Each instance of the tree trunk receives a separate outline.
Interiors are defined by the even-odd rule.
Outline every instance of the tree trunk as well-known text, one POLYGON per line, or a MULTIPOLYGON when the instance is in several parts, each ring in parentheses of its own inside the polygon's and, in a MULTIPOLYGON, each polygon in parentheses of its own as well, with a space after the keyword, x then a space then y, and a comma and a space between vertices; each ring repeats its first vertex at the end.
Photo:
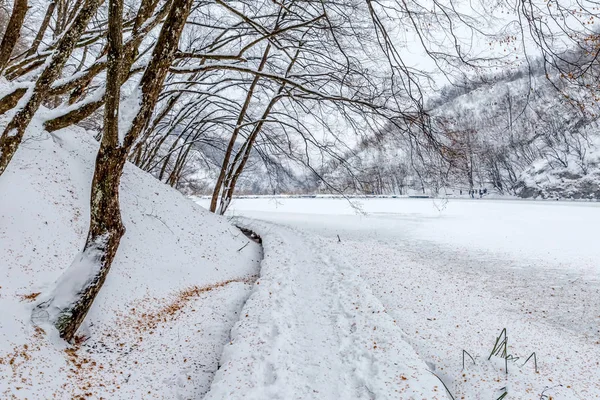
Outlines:
MULTIPOLYGON (((256 87, 259 81, 260 77, 259 75, 255 75, 249 89, 244 103, 237 120, 236 126, 233 131, 227 148, 224 157, 221 169, 211 198, 210 211, 214 213, 217 211, 217 204, 223 185, 229 164, 230 158, 234 148, 236 140, 244 120, 256 87)), ((258 69, 259 72, 263 70, 268 58, 269 53, 272 45, 269 43, 264 52, 260 63, 258 69)))
MULTIPOLYGON (((34 315, 41 309, 52 308, 59 309, 52 321, 62 338, 71 341, 88 312, 95 298, 105 281, 117 251, 121 238, 125 231, 121 218, 119 202, 119 190, 120 180, 126 157, 123 149, 104 144, 104 139, 97 156, 95 170, 91 190, 91 216, 88 237, 82 253, 76 260, 60 282, 64 282, 67 287, 73 284, 70 271, 81 270, 92 265, 94 274, 75 295, 75 301, 65 304, 57 304, 54 298, 49 302, 40 304, 34 311, 34 315)), ((60 292, 61 288, 59 283, 56 292, 60 292)))
MULTIPOLYGON (((119 201, 119 184, 128 153, 134 143, 151 116, 164 81, 174 57, 182 30, 190 11, 193 0, 175 0, 163 25, 150 61, 140 82, 142 95, 140 108, 121 144, 118 133, 118 119, 119 91, 122 81, 119 77, 122 54, 117 58, 114 54, 118 48, 120 52, 122 47, 116 45, 119 40, 122 30, 117 34, 118 20, 122 21, 115 14, 122 13, 122 0, 110 0, 109 13, 109 34, 110 52, 107 80, 106 104, 104 121, 105 129, 97 159, 91 193, 91 214, 89 235, 82 255, 75 263, 75 267, 82 266, 82 260, 92 266, 93 277, 82 283, 75 296, 75 300, 67 304, 55 304, 55 298, 41 304, 34 311, 34 316, 41 309, 54 309, 62 307, 53 322, 63 339, 68 341, 72 339, 87 313, 106 278, 125 230, 121 220, 119 201)), ((58 282, 68 282, 71 287, 74 282, 69 282, 69 270, 64 279, 58 282)))
POLYGON ((187 158, 193 145, 194 144, 189 144, 185 146, 185 151, 178 156, 175 166, 172 172, 167 181, 170 186, 177 188, 184 166, 185 168, 187 158))
MULTIPOLYGON (((216 213, 223 215, 226 211, 232 199, 238 179, 243 171, 246 164, 255 141, 259 133, 261 132, 265 122, 269 116, 273 108, 282 97, 286 84, 282 83, 275 95, 270 101, 263 113, 260 119, 249 136, 246 142, 238 152, 234 158, 233 162, 228 166, 228 170, 225 179, 224 187, 219 207, 216 213)), ((289 76, 297 60, 300 53, 300 49, 298 49, 291 61, 286 70, 285 77, 289 76)))
POLYGON ((81 6, 82 2, 82 0, 76 0, 75 4, 73 6, 69 12, 66 14, 68 14, 67 18, 66 23, 67 24, 71 23, 74 18, 79 10, 81 6))
POLYGON ((55 39, 63 32, 66 27, 66 23, 68 15, 68 0, 58 0, 58 6, 56 18, 53 35, 55 39))
POLYGON ((8 62, 16 44, 20 36, 20 32, 23 24, 28 7, 28 4, 27 0, 15 0, 14 3, 12 13, 6 28, 2 42, 0 46, 0 75, 8 63, 8 62))
MULTIPOLYGON (((118 126, 121 66, 123 57, 122 44, 122 26, 123 0, 109 0, 108 49, 106 99, 104 118, 104 131, 97 157, 91 190, 90 221, 88 236, 83 252, 77 258, 61 282, 71 285, 70 272, 81 271, 90 277, 74 296, 74 301, 64 304, 52 304, 54 299, 41 304, 34 312, 51 306, 58 311, 54 313, 52 322, 63 339, 70 341, 83 321, 97 294, 105 281, 125 229, 122 223, 119 202, 119 186, 123 168, 126 161, 127 150, 120 146, 118 126)), ((56 293, 64 292, 58 284, 56 293)))
POLYGON ((90 20, 103 0, 87 0, 84 6, 75 19, 73 23, 65 34, 61 38, 59 42, 52 58, 42 72, 32 89, 29 89, 30 93, 24 96, 29 96, 28 100, 21 110, 17 112, 3 132, 0 138, 0 176, 4 172, 22 140, 24 134, 26 129, 37 110, 46 97, 50 88, 53 83, 59 76, 75 45, 86 28, 90 20))
POLYGON ((177 140, 172 143, 171 147, 163 161, 158 178, 158 180, 162 182, 164 176, 169 163, 172 155, 172 153, 176 146, 178 142, 178 140, 177 140))

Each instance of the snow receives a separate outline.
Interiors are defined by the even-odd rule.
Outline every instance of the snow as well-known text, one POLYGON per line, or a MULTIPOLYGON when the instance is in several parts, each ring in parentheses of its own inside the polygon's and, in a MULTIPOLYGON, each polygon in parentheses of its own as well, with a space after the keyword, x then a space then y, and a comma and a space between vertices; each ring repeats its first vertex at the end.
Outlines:
MULTIPOLYGON (((282 389, 289 387, 311 398, 288 382, 286 375, 293 373, 302 382, 308 381, 313 353, 343 370, 339 348, 328 344, 318 329, 311 329, 303 308, 310 307, 309 316, 320 322, 327 307, 335 317, 340 313, 330 302, 335 297, 342 303, 348 293, 360 294, 355 300, 362 310, 369 297, 394 325, 385 335, 402 350, 400 360, 423 363, 440 377, 456 399, 496 399, 506 392, 513 399, 540 399, 542 395, 558 399, 600 399, 599 367, 600 357, 600 254, 595 233, 600 223, 599 203, 479 200, 385 199, 360 199, 363 214, 357 214, 344 199, 258 199, 233 200, 230 213, 242 217, 248 226, 259 231, 265 241, 265 260, 261 270, 260 289, 255 288, 242 313, 250 316, 236 326, 233 344, 226 347, 223 365, 234 359, 233 370, 220 369, 213 384, 214 398, 223 398, 227 386, 231 398, 240 398, 239 392, 272 389, 279 395, 262 398, 289 398, 282 389), (509 354, 520 359, 508 361, 508 375, 502 358, 487 359, 501 330, 507 329, 509 354), (261 380, 270 362, 279 381, 270 386, 261 380), (282 354, 302 355, 292 371, 282 354), (535 371, 533 361, 523 362, 535 351, 539 372, 535 371), (463 350, 475 358, 475 365, 466 356, 464 371, 462 365, 463 350), (304 304, 301 295, 321 292, 304 304), (308 356, 295 349, 308 342, 308 356), (271 325, 278 327, 278 336, 269 333, 271 325), (345 287, 342 274, 353 282, 345 287), (418 357, 410 357, 409 344, 418 357), (283 262, 273 263, 269 258, 277 257, 283 262), (268 303, 266 289, 273 293, 268 303)), ((387 375, 384 368, 365 377, 365 386, 378 388, 387 375)), ((340 372, 329 372, 331 392, 315 398, 332 398, 340 372)), ((398 353, 382 348, 383 355, 374 365, 383 366, 398 353)), ((361 393, 341 384, 349 391, 338 398, 360 398, 361 393)), ((364 321, 358 312, 341 319, 364 321)), ((329 368, 323 367, 316 376, 322 376, 329 368)), ((339 339, 346 332, 339 325, 339 339)), ((424 391, 430 382, 421 381, 424 391)), ((366 339, 361 332, 357 342, 366 339)))
MULTIPOLYGON (((70 129, 49 134, 40 130, 41 121, 36 119, 7 170, 0 178, 0 311, 0 398, 35 399, 55 398, 166 399, 199 398, 207 391, 218 364, 223 344, 228 342, 231 327, 249 293, 258 270, 261 250, 225 219, 211 214, 132 165, 126 165, 121 187, 122 214, 126 231, 107 279, 91 309, 76 344, 68 345, 51 329, 39 330, 30 321, 34 305, 51 295, 59 283, 67 283, 63 274, 70 265, 74 268, 87 236, 90 187, 97 144, 84 130, 70 129)), ((78 276, 86 280, 87 272, 78 276)))
MULTIPOLYGON (((256 215, 263 217, 269 213, 296 214, 295 219, 300 222, 305 218, 304 214, 337 215, 333 228, 324 223, 320 226, 326 231, 337 230, 340 223, 344 229, 361 230, 363 224, 369 225, 376 223, 381 229, 380 236, 390 232, 396 235, 400 225, 416 239, 436 243, 450 249, 460 248, 465 251, 489 251, 515 258, 522 258, 541 263, 551 263, 553 268, 586 272, 593 276, 600 274, 600 248, 596 245, 595 228, 600 222, 600 202, 562 202, 558 201, 453 199, 446 201, 442 199, 355 199, 351 201, 337 198, 311 199, 262 198, 258 199, 234 200, 230 207, 232 215, 256 215), (356 215, 357 209, 367 214, 362 216, 356 215)), ((205 205, 207 200, 200 199, 198 204, 205 205)))
POLYGON ((66 344, 47 323, 37 328, 31 321, 31 309, 48 298, 61 296, 60 304, 71 302, 74 289, 93 273, 88 255, 80 255, 87 233, 90 183, 97 144, 84 130, 70 129, 47 134, 37 118, 0 182, 0 310, 0 398, 231 399, 497 399, 505 393, 513 399, 591 399, 600 397, 598 373, 600 358, 600 252, 595 234, 600 223, 600 204, 592 202, 383 198, 357 199, 353 205, 343 198, 262 198, 233 200, 230 210, 236 221, 261 235, 263 248, 248 239, 225 218, 213 215, 135 167, 127 165, 120 190, 126 232, 109 275, 74 344, 66 344), (489 356, 498 334, 507 329, 509 361, 489 356), (525 360, 535 352, 539 369, 525 360))
POLYGON ((119 111, 120 109, 119 122, 119 144, 122 145, 133 124, 133 122, 139 111, 142 105, 142 99, 143 95, 139 86, 134 86, 134 88, 130 94, 123 98, 120 104, 119 111))
POLYGON ((89 246, 85 251, 78 254, 73 262, 70 266, 58 279, 51 291, 39 298, 38 304, 51 304, 43 309, 35 309, 32 315, 32 320, 36 326, 43 326, 47 329, 57 322, 61 312, 76 303, 81 289, 89 286, 93 279, 97 277, 100 271, 100 264, 99 260, 103 253, 100 249, 105 248, 108 238, 108 233, 96 239, 93 245, 89 246))
POLYGON ((221 365, 206 399, 398 399, 446 399, 445 391, 437 378, 428 372, 427 368, 403 338, 402 332, 361 279, 356 267, 339 261, 323 241, 297 231, 268 224, 251 223, 252 228, 263 237, 264 257, 261 267, 261 276, 243 310, 243 317, 232 332, 232 341, 225 349, 221 365))
POLYGON ((72 111, 80 109, 81 107, 92 103, 101 101, 105 93, 105 88, 101 88, 96 90, 84 99, 80 101, 67 106, 61 107, 59 108, 51 109, 41 106, 36 117, 37 118, 45 120, 49 120, 57 118, 66 115, 72 111))

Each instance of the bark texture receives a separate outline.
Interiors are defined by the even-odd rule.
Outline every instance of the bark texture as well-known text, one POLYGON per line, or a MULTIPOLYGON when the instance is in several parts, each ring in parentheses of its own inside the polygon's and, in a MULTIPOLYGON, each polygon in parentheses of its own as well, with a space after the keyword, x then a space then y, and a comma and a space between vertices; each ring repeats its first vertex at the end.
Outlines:
POLYGON ((120 180, 126 159, 126 150, 119 143, 119 122, 120 79, 123 55, 122 30, 123 0, 109 0, 109 19, 107 39, 108 44, 107 65, 106 99, 104 114, 104 131, 97 157, 91 189, 90 224, 88 236, 83 253, 97 255, 93 262, 99 264, 98 272, 87 286, 82 288, 76 301, 70 308, 61 311, 59 318, 55 321, 55 325, 63 339, 70 341, 83 321, 94 300, 106 279, 122 237, 125 231, 120 214, 119 192, 120 180))
POLYGON ((20 32, 23 24, 28 7, 28 3, 27 0, 15 0, 14 3, 12 13, 6 28, 2 42, 0 46, 0 73, 2 73, 7 64, 20 36, 20 32))

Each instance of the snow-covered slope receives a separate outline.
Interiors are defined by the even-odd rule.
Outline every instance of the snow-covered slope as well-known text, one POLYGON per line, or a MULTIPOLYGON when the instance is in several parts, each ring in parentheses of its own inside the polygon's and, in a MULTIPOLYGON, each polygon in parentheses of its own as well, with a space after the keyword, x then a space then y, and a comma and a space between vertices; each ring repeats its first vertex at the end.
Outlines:
POLYGON ((206 392, 218 363, 223 343, 228 342, 229 332, 250 290, 261 257, 259 245, 251 242, 227 221, 211 214, 132 165, 126 165, 121 187, 121 201, 126 232, 107 280, 87 317, 81 343, 69 348, 49 332, 43 333, 30 322, 30 311, 35 303, 36 294, 51 289, 54 282, 71 263, 82 247, 87 233, 89 192, 97 143, 83 130, 69 129, 51 135, 44 132, 29 135, 0 181, 0 366, 0 398, 67 399, 78 397, 119 399, 148 398, 198 398, 206 392))
POLYGON ((447 147, 442 152, 434 151, 424 141, 424 134, 416 132, 415 139, 390 126, 368 135, 353 151, 348 153, 344 163, 323 174, 350 194, 412 194, 410 189, 434 195, 447 192, 457 194, 464 190, 485 188, 498 194, 525 197, 584 199, 600 199, 600 112, 595 96, 577 86, 562 82, 560 92, 547 79, 543 68, 530 78, 528 74, 493 77, 470 88, 456 87, 452 96, 443 96, 429 105, 430 110, 432 134, 447 147), (420 139, 423 147, 415 146, 420 139))

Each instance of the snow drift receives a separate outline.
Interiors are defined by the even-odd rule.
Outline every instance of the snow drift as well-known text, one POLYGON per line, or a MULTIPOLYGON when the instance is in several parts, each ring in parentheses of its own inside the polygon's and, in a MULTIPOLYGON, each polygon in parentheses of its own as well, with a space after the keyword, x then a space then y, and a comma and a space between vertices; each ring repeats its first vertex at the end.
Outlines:
POLYGON ((121 186, 121 205, 126 232, 107 280, 87 317, 84 332, 75 346, 67 346, 47 329, 45 334, 30 322, 31 310, 55 285, 83 247, 88 226, 89 194, 97 144, 84 130, 71 129, 49 134, 38 128, 35 134, 29 134, 0 181, 0 305, 3 315, 0 325, 0 398, 76 398, 182 398, 199 397, 207 391, 229 332, 250 290, 261 257, 260 248, 225 220, 215 216, 185 198, 179 193, 131 165, 126 166, 121 186))

